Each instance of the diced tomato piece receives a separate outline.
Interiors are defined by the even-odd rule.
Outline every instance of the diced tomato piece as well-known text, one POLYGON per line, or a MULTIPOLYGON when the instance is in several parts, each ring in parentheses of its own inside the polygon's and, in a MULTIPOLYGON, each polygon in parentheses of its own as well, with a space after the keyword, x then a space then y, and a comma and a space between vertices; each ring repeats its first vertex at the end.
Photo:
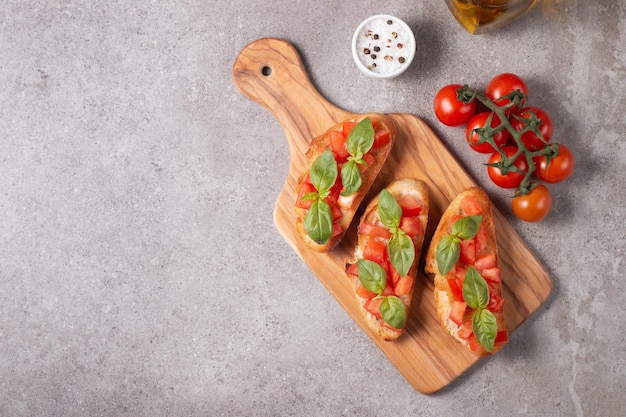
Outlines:
POLYGON ((337 160, 345 160, 350 155, 346 147, 346 137, 342 132, 336 131, 329 132, 330 146, 332 151, 335 155, 337 160))
POLYGON ((339 180, 335 182, 335 183, 331 188, 329 194, 326 198, 325 201, 331 205, 331 207, 336 204, 343 189, 343 185, 340 178, 337 179, 339 180))
POLYGON ((508 342, 508 333, 506 330, 502 330, 497 332, 496 337, 494 341, 494 345, 495 344, 505 343, 508 342))
POLYGON ((339 235, 343 233, 343 230, 341 226, 337 223, 333 223, 331 237, 334 237, 339 235))
POLYGON ((448 275, 453 274, 451 275, 458 279, 462 287, 462 285, 464 281, 467 270, 467 265, 465 265, 461 263, 458 263, 453 266, 453 268, 448 275))
POLYGON ((376 296, 377 294, 368 290, 364 287, 361 285, 359 285, 356 290, 356 294, 363 298, 370 299, 376 296))
POLYGON ((398 202, 402 209, 402 215, 410 217, 418 216, 422 212, 422 208, 418 200, 412 195, 406 194, 401 198, 398 202))
POLYGON ((480 271, 481 276, 486 280, 491 282, 498 283, 501 281, 501 273, 500 268, 496 267, 494 267, 490 268, 484 269, 480 271))
POLYGON ((386 285, 381 295, 385 296, 394 295, 394 290, 392 284, 391 286, 391 282, 387 281, 386 284, 386 285))
POLYGON ((480 257, 475 261, 474 265, 478 271, 490 268, 497 267, 497 262, 495 253, 489 253, 480 257))
POLYGON ((422 229, 421 224, 419 218, 415 217, 402 217, 400 223, 400 229, 404 231, 407 235, 412 236, 416 236, 422 234, 422 229))
POLYGON ((496 294, 492 294, 490 298, 489 302, 487 306, 487 309, 495 313, 498 313, 502 311, 504 304, 504 298, 496 294))
POLYGON ((365 162, 365 164, 359 164, 358 166, 361 172, 363 172, 368 168, 371 166, 375 159, 373 155, 369 153, 363 154, 363 158, 365 162))
POLYGON ((450 217, 449 224, 450 230, 456 222, 457 221, 464 217, 465 216, 459 215, 453 215, 450 217))
POLYGON ((379 319, 381 319, 381 315, 380 312, 379 307, 382 301, 382 298, 372 298, 365 302, 364 305, 365 310, 377 317, 379 319))
POLYGON ((480 204, 474 197, 470 196, 465 196, 461 202, 461 207, 463 211, 466 216, 470 216, 484 213, 482 207, 480 204))
POLYGON ((299 187, 298 195, 296 201, 296 207, 304 209, 309 209, 313 202, 312 200, 301 200, 306 194, 317 191, 314 186, 310 183, 306 182, 302 182, 299 187))
POLYGON ((349 134, 352 129, 357 123, 358 122, 350 121, 344 121, 342 125, 342 131, 343 135, 347 138, 349 134))
POLYGON ((370 239, 367 243, 363 252, 363 257, 368 260, 374 261, 381 265, 385 264, 387 256, 387 247, 385 243, 379 240, 374 239, 370 239))
POLYGON ((455 299, 460 301, 464 301, 464 297, 463 295, 462 288, 463 284, 462 281, 457 278, 448 278, 448 284, 453 295, 455 299))
POLYGON ((374 141, 372 147, 375 148, 383 146, 389 143, 390 139, 390 132, 386 130, 380 129, 381 130, 376 130, 374 136, 374 141))
POLYGON ((407 275, 400 278, 395 288, 395 294, 399 296, 409 294, 413 289, 415 279, 412 275, 407 275))
POLYGON ((463 339, 468 340, 473 334, 473 330, 472 321, 470 320, 466 320, 461 326, 461 327, 458 332, 458 336, 463 339))
POLYGON ((459 326, 463 323, 463 317, 465 313, 467 306, 467 304, 463 301, 454 300, 452 304, 450 313, 449 318, 459 326))
POLYGON ((476 253, 480 256, 487 247, 488 243, 488 232, 485 223, 481 223, 479 230, 474 238, 476 250, 476 253))
POLYGON ((391 239, 391 232, 385 226, 380 226, 365 222, 359 224, 358 233, 364 235, 374 237, 378 237, 386 239, 391 239))
POLYGON ((395 289, 400 279, 402 278, 395 268, 392 266, 390 262, 388 262, 389 270, 388 277, 391 277, 391 281, 394 287, 395 289))
POLYGON ((477 340, 474 334, 472 333, 468 339, 469 345, 469 347, 471 351, 478 351, 482 349, 482 347, 478 341, 477 340))
POLYGON ((461 240, 460 245, 460 260, 464 263, 469 265, 473 265, 476 259, 476 255, 475 242, 472 238, 467 240, 461 240))
POLYGON ((372 124, 372 126, 375 130, 378 124, 378 120, 379 122, 378 118, 374 117, 368 117, 370 120, 372 124))
POLYGON ((346 270, 347 275, 358 276, 358 263, 354 263, 352 264, 348 264, 346 270))

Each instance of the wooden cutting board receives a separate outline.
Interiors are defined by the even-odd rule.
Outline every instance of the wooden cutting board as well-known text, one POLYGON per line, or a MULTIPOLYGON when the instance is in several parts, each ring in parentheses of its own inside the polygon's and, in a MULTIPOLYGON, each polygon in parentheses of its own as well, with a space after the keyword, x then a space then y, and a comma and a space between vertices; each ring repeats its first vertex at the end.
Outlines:
MULTIPOLYGON (((357 216, 341 244, 329 253, 316 253, 304 245, 296 235, 294 209, 296 180, 305 167, 305 153, 311 139, 321 134, 338 122, 354 115, 333 105, 320 95, 309 79, 299 55, 294 46, 283 40, 267 38, 255 41, 245 47, 236 59, 232 71, 234 83, 241 93, 264 106, 273 114, 282 126, 286 135, 290 153, 290 164, 286 181, 275 206, 274 219, 276 226, 284 238, 346 311, 372 339, 407 380, 419 391, 427 394, 435 392, 444 387, 479 361, 478 357, 459 344, 443 331, 437 318, 433 295, 433 284, 431 278, 423 273, 423 259, 418 275, 412 304, 404 334, 396 342, 383 342, 374 336, 364 322, 355 300, 350 282, 344 271, 345 260, 351 258, 356 242, 357 216)), ((426 239, 423 250, 424 254, 440 217, 450 201, 459 193, 476 184, 427 125, 418 117, 408 114, 390 114, 398 128, 396 144, 371 192, 370 197, 394 179, 412 177, 425 181, 429 187, 431 204, 426 239)), ((505 302, 506 324, 510 334, 516 329, 547 300, 552 288, 552 281, 546 270, 498 210, 492 206, 496 224, 505 302)))

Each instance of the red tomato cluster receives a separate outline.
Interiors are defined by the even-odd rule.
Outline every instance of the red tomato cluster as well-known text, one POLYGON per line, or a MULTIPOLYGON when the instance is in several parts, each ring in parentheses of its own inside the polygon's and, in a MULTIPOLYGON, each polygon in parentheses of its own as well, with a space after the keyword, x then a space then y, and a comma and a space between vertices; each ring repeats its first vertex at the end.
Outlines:
POLYGON ((526 105, 529 95, 529 90, 525 81, 515 74, 505 73, 496 76, 488 83, 484 95, 480 95, 465 86, 458 84, 451 84, 444 87, 434 96, 434 113, 443 124, 450 126, 465 126, 465 138, 469 146, 478 153, 490 154, 487 165, 488 175, 495 184, 503 188, 517 189, 512 205, 513 211, 520 219, 531 222, 539 221, 546 217, 552 207, 552 198, 550 192, 546 186, 537 182, 554 183, 563 181, 570 176, 574 168, 574 157, 567 145, 550 143, 553 133, 553 123, 547 112, 540 108, 526 105), (478 110, 477 100, 487 107, 485 111, 478 110), (531 175, 536 176, 536 181, 530 181, 531 175))

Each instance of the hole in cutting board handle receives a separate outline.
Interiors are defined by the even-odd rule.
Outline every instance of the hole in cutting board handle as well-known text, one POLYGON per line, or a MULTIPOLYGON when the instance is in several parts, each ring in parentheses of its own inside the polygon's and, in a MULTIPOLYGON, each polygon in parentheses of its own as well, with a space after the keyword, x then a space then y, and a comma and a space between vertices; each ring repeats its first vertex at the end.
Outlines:
POLYGON ((261 71, 264 76, 268 76, 272 74, 272 68, 268 66, 263 66, 261 70, 261 71))

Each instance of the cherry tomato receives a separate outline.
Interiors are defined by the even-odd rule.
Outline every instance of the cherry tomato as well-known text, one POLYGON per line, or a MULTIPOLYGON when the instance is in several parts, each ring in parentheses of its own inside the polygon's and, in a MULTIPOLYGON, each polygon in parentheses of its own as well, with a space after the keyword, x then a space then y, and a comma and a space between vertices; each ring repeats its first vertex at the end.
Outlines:
MULTIPOLYGON (((487 126, 487 120, 491 112, 482 112, 473 116, 469 121, 466 128, 466 139, 471 148, 475 151, 481 153, 491 153, 495 151, 492 145, 486 142, 479 144, 480 136, 474 129, 481 129, 487 126)), ((505 128, 497 133, 492 137, 496 145, 500 148, 508 142, 509 138, 509 133, 505 128)), ((501 120, 494 112, 490 125, 490 127, 495 128, 501 125, 501 120)))
POLYGON ((512 200, 512 208, 517 217, 528 222, 538 222, 545 218, 551 209, 552 205, 552 199, 551 194, 545 185, 541 184, 531 189, 531 190, 528 194, 516 196, 512 200))
POLYGON ((570 149, 566 146, 562 144, 558 144, 558 154, 547 163, 547 159, 545 155, 536 156, 533 160, 536 166, 535 176, 542 181, 548 183, 555 183, 563 181, 571 175, 574 169, 575 163, 574 157, 570 149))
MULTIPOLYGON (((504 96, 518 90, 525 95, 528 96, 529 92, 528 88, 524 80, 520 77, 511 73, 504 73, 495 76, 488 84, 486 90, 486 96, 490 99, 497 105, 501 107, 511 102, 508 98, 500 99, 504 96)), ((522 106, 518 107, 517 105, 513 106, 507 110, 507 116, 520 110, 523 106, 524 101, 522 101, 522 106)))
POLYGON ((434 112, 438 119, 444 124, 448 126, 459 126, 465 124, 475 114, 476 108, 476 100, 474 100, 470 103, 467 104, 457 99, 458 95, 457 90, 463 86, 459 84, 450 84, 438 91, 434 99, 434 112))
MULTIPOLYGON (((521 138, 525 146, 532 151, 540 149, 550 140, 553 134, 553 124, 551 118, 543 109, 536 107, 526 107, 518 114, 512 116, 510 121, 515 130, 520 131, 525 127, 528 120, 534 120, 533 113, 540 122, 538 126, 539 131, 543 137, 543 141, 534 131, 529 131, 523 134, 521 138), (519 120, 518 117, 525 119, 525 121, 519 120)), ((536 121, 530 123, 538 123, 536 121)))
MULTIPOLYGON (((515 188, 520 185, 525 175, 528 171, 529 167, 528 163, 525 158, 524 154, 522 152, 515 160, 513 165, 518 168, 521 172, 511 169, 505 174, 502 174, 500 168, 492 166, 488 166, 488 175, 495 184, 503 188, 515 188)), ((504 146, 502 149, 507 157, 512 157, 517 152, 518 148, 514 146, 504 146)), ((502 160, 499 152, 494 152, 489 158, 488 163, 497 163, 502 160)))

